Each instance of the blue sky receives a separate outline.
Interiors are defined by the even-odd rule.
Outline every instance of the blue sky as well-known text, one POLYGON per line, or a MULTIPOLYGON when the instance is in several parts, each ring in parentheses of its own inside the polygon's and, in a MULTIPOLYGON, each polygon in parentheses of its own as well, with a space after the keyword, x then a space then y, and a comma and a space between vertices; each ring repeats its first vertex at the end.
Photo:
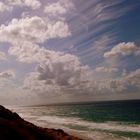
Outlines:
POLYGON ((139 99, 140 97, 140 44, 140 14, 140 0, 131 0, 93 0, 45 0, 47 1, 39 0, 1 0, 0 4, 0 85, 1 94, 0 95, 0 102, 3 104, 42 104, 60 102, 69 102, 103 100, 139 99))

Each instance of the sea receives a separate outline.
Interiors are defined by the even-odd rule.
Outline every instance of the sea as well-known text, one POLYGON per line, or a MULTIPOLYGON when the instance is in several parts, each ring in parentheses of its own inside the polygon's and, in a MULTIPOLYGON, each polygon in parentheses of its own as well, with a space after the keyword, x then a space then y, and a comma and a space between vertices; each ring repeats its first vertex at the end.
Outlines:
POLYGON ((51 128, 62 129, 67 132, 81 137, 87 140, 140 140, 140 100, 133 100, 131 101, 112 101, 92 102, 61 104, 47 105, 25 106, 8 106, 12 111, 17 112, 20 116, 26 120, 31 122, 39 126, 44 127, 51 128))

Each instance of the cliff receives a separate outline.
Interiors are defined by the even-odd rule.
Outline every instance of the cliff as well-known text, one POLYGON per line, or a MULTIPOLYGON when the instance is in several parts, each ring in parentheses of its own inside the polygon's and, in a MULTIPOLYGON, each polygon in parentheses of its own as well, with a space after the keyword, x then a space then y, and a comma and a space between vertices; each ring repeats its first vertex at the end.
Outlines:
POLYGON ((82 140, 78 138, 73 136, 69 135, 62 130, 60 129, 54 129, 42 128, 35 125, 31 123, 26 121, 20 117, 17 113, 11 112, 11 111, 7 109, 2 106, 0 106, 0 140, 35 140, 82 140))

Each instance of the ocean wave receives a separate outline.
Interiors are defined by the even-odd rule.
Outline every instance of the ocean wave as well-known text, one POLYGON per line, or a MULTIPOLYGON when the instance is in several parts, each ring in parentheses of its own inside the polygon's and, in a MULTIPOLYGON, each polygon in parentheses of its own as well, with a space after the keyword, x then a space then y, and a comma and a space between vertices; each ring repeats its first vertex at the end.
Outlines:
POLYGON ((92 122, 83 120, 79 118, 66 117, 52 116, 36 116, 24 114, 20 114, 22 117, 30 121, 33 121, 34 119, 34 122, 40 125, 46 126, 45 125, 47 124, 51 124, 57 126, 57 124, 60 128, 60 125, 66 127, 68 127, 72 129, 76 129, 78 128, 79 130, 83 130, 83 128, 88 131, 89 130, 99 129, 102 130, 113 130, 117 131, 132 132, 140 132, 140 125, 125 125, 117 123, 112 122, 100 123, 92 122))
POLYGON ((15 108, 11 108, 15 111, 22 117, 27 120, 37 124, 45 126, 46 124, 52 125, 50 124, 57 126, 57 124, 60 128, 60 124, 63 127, 68 127, 74 129, 78 128, 80 130, 81 127, 82 131, 84 127, 86 131, 87 130, 97 129, 106 130, 113 130, 117 131, 132 132, 140 132, 140 125, 137 124, 133 125, 127 125, 122 123, 116 122, 109 122, 99 123, 91 121, 82 120, 82 118, 74 117, 56 116, 54 115, 55 113, 52 115, 48 115, 41 112, 44 112, 44 110, 37 107, 31 107, 33 108, 27 107, 29 108, 13 107, 15 108))
MULTIPOLYGON (((118 140, 109 132, 114 131, 128 132, 132 133, 135 132, 140 133, 140 125, 136 124, 135 125, 129 124, 129 125, 117 122, 107 121, 109 122, 99 123, 91 121, 83 120, 82 118, 74 117, 63 116, 55 115, 55 110, 49 109, 51 110, 47 110, 47 113, 44 113, 46 109, 35 107, 37 108, 20 108, 16 107, 11 109, 16 112, 20 115, 20 116, 26 120, 31 122, 39 126, 53 128, 59 128, 63 129, 67 132, 74 131, 74 132, 82 134, 82 135, 92 139, 93 137, 97 139, 96 140, 100 139, 100 140, 107 135, 108 139, 111 138, 114 140, 118 140), (49 114, 53 112, 53 116, 49 114), (107 133, 108 132, 110 133, 107 133)), ((122 140, 120 137, 119 140, 122 140)))

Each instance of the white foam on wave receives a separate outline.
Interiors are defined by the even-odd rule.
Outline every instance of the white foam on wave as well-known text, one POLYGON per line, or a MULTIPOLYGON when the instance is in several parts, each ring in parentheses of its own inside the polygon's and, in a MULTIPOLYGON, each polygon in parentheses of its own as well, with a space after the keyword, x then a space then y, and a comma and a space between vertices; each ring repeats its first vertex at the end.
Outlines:
MULTIPOLYGON (((50 126, 51 127, 56 128, 63 129, 67 132, 72 132, 72 134, 79 134, 76 136, 81 136, 86 140, 113 140, 130 140, 129 138, 121 137, 117 137, 114 135, 110 133, 98 131, 98 129, 103 130, 123 131, 126 132, 140 132, 140 127, 139 125, 135 126, 124 125, 120 125, 113 123, 97 123, 85 121, 78 118, 69 118, 65 117, 51 116, 41 116, 43 117, 38 117, 36 121, 37 122, 41 125, 44 126, 48 127, 48 123, 50 126), (79 126, 87 128, 87 129, 82 130, 78 127, 79 129, 80 130, 69 128, 68 126, 79 126), (97 131, 92 131, 92 129, 97 129, 97 131), (73 133, 74 132, 76 133, 73 133)), ((132 140, 132 138, 130 139, 132 140)))
POLYGON ((38 117, 36 121, 41 122, 39 121, 43 122, 42 121, 45 123, 49 123, 57 125, 63 125, 67 126, 65 125, 76 126, 76 125, 79 126, 84 127, 90 130, 93 129, 109 130, 121 131, 128 132, 140 132, 140 125, 125 125, 113 123, 109 122, 110 123, 98 123, 86 121, 82 120, 79 118, 61 117, 55 116, 40 116, 42 117, 38 117))
POLYGON ((74 124, 78 122, 80 119, 78 118, 69 118, 65 117, 51 116, 41 116, 43 117, 38 117, 38 119, 36 120, 41 121, 46 121, 50 123, 61 124, 61 125, 65 124, 66 125, 70 124, 74 124))
MULTIPOLYGON (((126 125, 111 122, 101 123, 92 122, 83 120, 79 118, 66 117, 58 116, 40 115, 39 115, 35 113, 32 114, 31 112, 33 112, 37 109, 33 108, 30 108, 30 112, 27 108, 25 109, 24 107, 22 111, 21 108, 14 108, 14 112, 15 111, 20 114, 20 116, 26 120, 41 126, 46 127, 44 126, 48 127, 48 124, 54 126, 56 126, 58 128, 62 127, 75 126, 79 126, 79 130, 81 125, 81 127, 83 127, 87 128, 87 132, 88 131, 93 129, 110 130, 116 131, 133 132, 139 132, 140 134, 140 125, 126 125)), ((86 130, 86 129, 84 130, 85 132, 86 130)))

